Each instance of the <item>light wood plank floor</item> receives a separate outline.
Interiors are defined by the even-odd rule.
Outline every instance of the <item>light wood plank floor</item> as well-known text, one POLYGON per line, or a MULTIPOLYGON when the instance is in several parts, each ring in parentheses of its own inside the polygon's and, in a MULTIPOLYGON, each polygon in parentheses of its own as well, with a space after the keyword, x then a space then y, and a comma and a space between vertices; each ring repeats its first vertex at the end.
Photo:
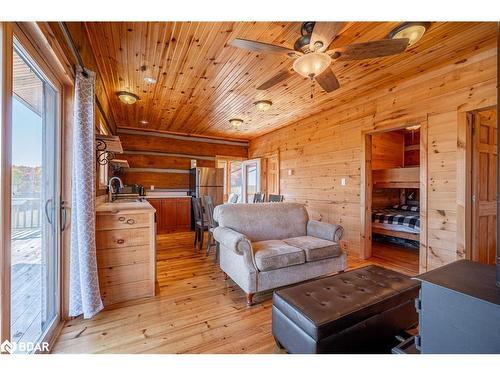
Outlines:
MULTIPOLYGON (((104 311, 91 320, 75 319, 66 323, 53 349, 53 353, 278 353, 271 332, 271 293, 255 295, 256 304, 251 307, 246 307, 244 294, 231 280, 225 281, 222 273, 215 263, 213 254, 206 258, 204 251, 195 251, 193 245, 194 233, 180 233, 157 236, 157 269, 159 286, 155 297, 126 303, 104 311)), ((393 261, 387 261, 382 258, 373 258, 366 262, 351 256, 348 261, 350 269, 373 263, 411 274, 406 266, 400 267, 393 261)))

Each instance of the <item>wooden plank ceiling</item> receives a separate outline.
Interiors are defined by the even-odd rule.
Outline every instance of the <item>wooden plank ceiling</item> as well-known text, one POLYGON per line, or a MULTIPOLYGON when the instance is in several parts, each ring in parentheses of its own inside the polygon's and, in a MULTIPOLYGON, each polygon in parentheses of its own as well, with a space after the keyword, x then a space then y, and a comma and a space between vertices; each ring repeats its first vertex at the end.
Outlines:
MULTIPOLYGON (((325 93, 316 85, 311 99, 311 82, 297 74, 266 91, 257 91, 257 87, 283 69, 291 69, 292 61, 285 56, 259 54, 232 47, 228 42, 238 37, 291 47, 300 34, 300 23, 266 22, 89 22, 86 26, 106 90, 110 98, 114 118, 119 128, 136 128, 230 138, 251 139, 328 109, 348 102, 381 87, 386 87, 415 74, 445 64, 468 49, 491 37, 492 23, 478 23, 434 22, 421 41, 403 53, 389 57, 358 61, 338 61, 331 66, 341 82, 341 88, 329 94, 325 93), (140 100, 133 106, 122 104, 114 93, 121 90, 130 91, 140 96, 140 100), (273 106, 268 112, 259 112, 252 103, 261 99, 272 100, 273 106), (244 123, 240 130, 233 129, 228 120, 235 117, 242 118, 244 123), (157 79, 156 84, 147 84, 143 79, 148 76, 157 79)), ((339 47, 349 44, 385 38, 398 22, 354 22, 347 25, 330 47, 339 47)))

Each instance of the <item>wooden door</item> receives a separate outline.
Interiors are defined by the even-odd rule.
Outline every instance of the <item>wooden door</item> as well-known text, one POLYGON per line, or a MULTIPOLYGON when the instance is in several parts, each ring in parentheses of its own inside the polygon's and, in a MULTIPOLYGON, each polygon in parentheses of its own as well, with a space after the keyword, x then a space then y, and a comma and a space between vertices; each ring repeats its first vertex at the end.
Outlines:
POLYGON ((280 194, 279 182, 279 158, 277 154, 267 157, 267 195, 272 194, 280 194))
POLYGON ((472 229, 472 238, 471 254, 472 260, 487 264, 494 264, 495 260, 497 236, 496 229, 496 222, 497 160, 497 120, 496 109, 476 113, 474 117, 472 137, 472 229))

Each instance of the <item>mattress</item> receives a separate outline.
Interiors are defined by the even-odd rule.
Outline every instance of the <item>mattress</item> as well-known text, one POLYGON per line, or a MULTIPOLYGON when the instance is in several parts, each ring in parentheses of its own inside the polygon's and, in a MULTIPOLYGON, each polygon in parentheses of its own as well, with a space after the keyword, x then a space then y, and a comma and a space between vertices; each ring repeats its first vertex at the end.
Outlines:
POLYGON ((403 210, 395 208, 387 208, 385 209, 374 209, 372 212, 372 217, 373 227, 376 224, 386 224, 391 225, 391 230, 409 231, 408 229, 413 230, 409 233, 420 233, 420 216, 419 212, 403 210))
POLYGON ((394 231, 409 233, 415 234, 419 234, 421 230, 404 226, 395 224, 379 223, 372 223, 372 228, 379 228, 394 231))

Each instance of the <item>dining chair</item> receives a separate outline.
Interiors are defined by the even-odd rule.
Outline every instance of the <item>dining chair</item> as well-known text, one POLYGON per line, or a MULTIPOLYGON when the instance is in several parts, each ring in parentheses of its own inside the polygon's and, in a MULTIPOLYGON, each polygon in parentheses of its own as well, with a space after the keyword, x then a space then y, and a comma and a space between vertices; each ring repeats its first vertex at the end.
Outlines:
POLYGON ((255 193, 253 199, 253 203, 263 203, 264 201, 264 194, 260 192, 256 192, 258 193, 255 193))
MULTIPOLYGON (((218 226, 218 223, 214 220, 213 216, 214 210, 214 206, 213 201, 211 196, 204 196, 203 199, 204 206, 207 219, 208 229, 208 242, 206 250, 206 255, 209 255, 211 248, 215 246, 217 249, 217 243, 213 237, 213 233, 214 229, 218 226)), ((216 261, 218 256, 218 252, 216 250, 216 261)))
POLYGON ((284 198, 284 196, 279 194, 269 194, 268 199, 269 202, 283 202, 284 198))
POLYGON ((195 230, 195 238, 194 242, 195 248, 198 244, 200 251, 203 245, 204 231, 208 229, 208 225, 204 221, 203 209, 202 207, 201 198, 192 197, 192 203, 194 216, 195 230))
POLYGON ((235 193, 231 193, 229 196, 228 201, 228 203, 234 204, 238 202, 239 195, 235 193))

